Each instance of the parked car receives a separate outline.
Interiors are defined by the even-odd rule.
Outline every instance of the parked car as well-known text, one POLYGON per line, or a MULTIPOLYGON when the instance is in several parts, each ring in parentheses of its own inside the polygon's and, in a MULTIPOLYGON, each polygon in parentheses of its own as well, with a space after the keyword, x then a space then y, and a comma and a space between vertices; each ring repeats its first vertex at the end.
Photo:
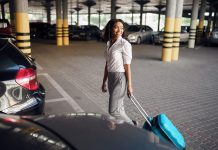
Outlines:
POLYGON ((71 39, 76 39, 87 40, 91 40, 95 39, 96 40, 100 40, 100 30, 97 26, 93 25, 81 25, 71 32, 71 39))
POLYGON ((16 37, 10 34, 0 33, 0 39, 7 39, 11 41, 11 42, 15 44, 16 42, 16 37))
POLYGON ((12 33, 11 25, 10 24, 8 20, 6 19, 0 19, 0 33, 11 35, 12 33))
POLYGON ((153 29, 150 27, 146 25, 141 25, 143 26, 137 25, 128 25, 127 31, 128 33, 128 39, 130 43, 134 43, 139 44, 146 41, 151 42, 152 40, 153 29))
POLYGON ((56 37, 56 24, 52 24, 54 25, 49 26, 47 32, 47 37, 46 35, 47 39, 55 39, 56 37))
POLYGON ((79 113, 77 114, 55 115, 42 116, 30 117, 24 117, 5 115, 1 114, 0 117, 0 145, 1 149, 10 150, 16 149, 23 150, 65 150, 173 150, 177 149, 170 143, 162 140, 155 136, 153 133, 120 121, 105 115, 90 113, 79 113))
POLYGON ((218 27, 214 27, 214 28, 207 36, 206 45, 210 46, 212 44, 218 44, 218 27))
POLYGON ((43 39, 47 38, 47 34, 48 30, 49 29, 51 25, 49 23, 39 22, 31 22, 30 25, 30 34, 31 38, 45 38, 43 39))
MULTIPOLYGON (((181 26, 180 41, 181 43, 185 43, 188 42, 189 36, 189 27, 187 26, 181 26)), ((154 32, 153 37, 153 44, 161 44, 163 41, 164 28, 159 32, 154 32)))
POLYGON ((36 115, 43 114, 44 107, 45 91, 42 85, 38 81, 37 79, 36 66, 33 59, 26 56, 11 42, 7 39, 0 39, 0 61, 1 59, 0 68, 0 112, 8 114, 36 115))

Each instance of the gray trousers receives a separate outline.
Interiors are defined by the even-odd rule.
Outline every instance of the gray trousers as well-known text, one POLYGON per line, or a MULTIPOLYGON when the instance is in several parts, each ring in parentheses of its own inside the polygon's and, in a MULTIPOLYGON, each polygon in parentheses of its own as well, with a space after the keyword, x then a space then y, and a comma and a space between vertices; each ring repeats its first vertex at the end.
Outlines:
POLYGON ((127 115, 124 108, 124 102, 123 102, 125 97, 127 85, 126 77, 124 72, 108 72, 108 81, 109 99, 109 111, 110 115, 111 115, 118 119, 121 119, 131 124, 132 124, 132 121, 127 115))

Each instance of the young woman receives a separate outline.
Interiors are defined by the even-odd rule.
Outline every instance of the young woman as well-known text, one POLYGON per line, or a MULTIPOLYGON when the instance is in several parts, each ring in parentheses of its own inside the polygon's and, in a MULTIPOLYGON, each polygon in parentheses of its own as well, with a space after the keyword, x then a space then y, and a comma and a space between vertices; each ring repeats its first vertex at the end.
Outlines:
POLYGON ((113 116, 119 119, 121 119, 131 124, 135 124, 135 121, 132 121, 126 114, 124 109, 124 105, 123 103, 125 95, 127 88, 127 96, 130 97, 133 91, 132 87, 131 74, 131 68, 130 66, 132 58, 132 47, 130 43, 125 39, 125 31, 124 22, 120 19, 112 19, 107 23, 105 31, 104 38, 104 39, 107 43, 107 47, 104 53, 106 61, 103 80, 102 87, 102 92, 107 92, 107 87, 106 82, 108 78, 109 101, 109 113, 113 116))

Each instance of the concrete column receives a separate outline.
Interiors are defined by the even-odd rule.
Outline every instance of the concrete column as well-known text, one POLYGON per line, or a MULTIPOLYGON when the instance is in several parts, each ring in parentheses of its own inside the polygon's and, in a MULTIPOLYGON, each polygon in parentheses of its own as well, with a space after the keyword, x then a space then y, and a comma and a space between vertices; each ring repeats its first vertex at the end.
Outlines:
POLYGON ((71 25, 73 25, 73 15, 74 11, 70 11, 71 21, 71 25))
POLYGON ((201 0, 201 4, 199 18, 200 16, 199 20, 199 24, 198 29, 199 32, 203 32, 204 22, 204 20, 205 16, 204 16, 206 9, 206 0, 201 0))
POLYGON ((15 6, 14 1, 10 1, 9 3, 10 15, 10 22, 12 30, 12 35, 16 36, 15 35, 16 30, 15 27, 15 6))
POLYGON ((211 29, 212 15, 212 4, 210 2, 209 9, 209 13, 208 20, 207 29, 206 33, 208 34, 209 33, 211 29))
POLYGON ((162 5, 158 5, 154 7, 158 8, 158 33, 160 30, 160 22, 161 10, 166 6, 162 5))
POLYGON ((174 27, 173 42, 172 56, 172 60, 177 61, 178 61, 179 55, 180 38, 181 28, 182 19, 183 9, 183 0, 177 0, 176 9, 175 19, 174 23, 174 27))
POLYGON ((116 0, 111 0, 111 19, 116 19, 116 0))
POLYGON ((195 46, 196 31, 197 21, 198 14, 199 4, 199 0, 193 0, 192 9, 191 23, 190 28, 189 39, 188 44, 188 48, 194 48, 195 46))
POLYGON ((2 19, 5 19, 5 11, 4 7, 5 3, 1 3, 1 9, 2 15, 2 19))
POLYGON ((62 0, 56 0, 56 40, 57 46, 61 46, 63 45, 62 34, 62 25, 63 27, 62 23, 63 25, 62 14, 62 0))
POLYGON ((67 4, 68 1, 67 0, 63 0, 63 36, 62 34, 63 38, 63 45, 69 45, 69 33, 68 18, 68 2, 67 4))
POLYGON ((97 4, 96 3, 94 0, 87 0, 84 2, 82 3, 88 7, 88 25, 90 25, 91 9, 91 7, 97 4))
POLYGON ((46 9, 47 19, 47 23, 50 23, 51 25, 51 6, 46 6, 45 9, 46 9))
POLYGON ((166 16, 165 19, 165 25, 163 39, 162 57, 162 61, 169 62, 171 62, 172 54, 173 40, 174 24, 176 9, 176 2, 178 1, 174 0, 167 0, 166 16))
POLYGON ((217 22, 218 18, 218 13, 217 15, 218 10, 215 6, 214 8, 215 9, 214 12, 213 24, 213 28, 217 26, 218 26, 217 23, 218 25, 218 20, 217 22))
POLYGON ((76 25, 79 26, 79 11, 83 8, 81 8, 77 6, 78 7, 74 8, 77 12, 77 20, 76 25))
POLYGON ((28 13, 28 0, 14 0, 15 8, 15 16, 16 22, 15 20, 16 31, 16 35, 17 45, 20 50, 26 55, 32 56, 31 55, 31 51, 30 34, 29 22, 28 13))
POLYGON ((101 13, 104 11, 101 10, 99 10, 97 11, 99 15, 98 19, 99 23, 99 29, 101 25, 101 13))
POLYGON ((135 0, 136 3, 140 5, 140 25, 142 25, 142 20, 143 10, 143 6, 147 3, 151 1, 149 0, 135 0))

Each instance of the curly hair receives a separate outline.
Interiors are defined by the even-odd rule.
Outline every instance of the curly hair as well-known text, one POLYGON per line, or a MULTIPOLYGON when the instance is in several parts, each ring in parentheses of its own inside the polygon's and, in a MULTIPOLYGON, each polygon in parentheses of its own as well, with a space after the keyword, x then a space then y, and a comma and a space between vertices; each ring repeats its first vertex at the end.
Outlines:
POLYGON ((125 27, 126 29, 124 21, 121 19, 111 19, 106 25, 104 35, 104 41, 106 42, 111 40, 112 38, 113 33, 111 32, 114 26, 117 22, 121 22, 122 23, 124 27, 124 31, 123 32, 122 37, 126 39, 127 32, 126 34, 125 27))

